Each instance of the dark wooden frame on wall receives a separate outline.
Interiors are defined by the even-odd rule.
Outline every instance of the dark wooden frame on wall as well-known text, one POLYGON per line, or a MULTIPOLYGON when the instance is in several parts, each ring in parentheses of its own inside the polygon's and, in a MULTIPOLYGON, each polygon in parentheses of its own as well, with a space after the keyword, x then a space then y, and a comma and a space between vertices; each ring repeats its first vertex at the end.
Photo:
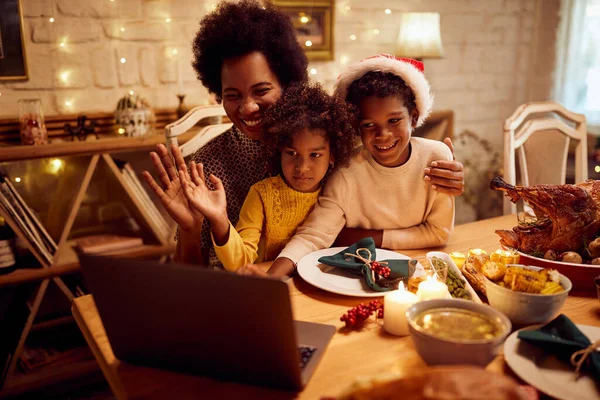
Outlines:
POLYGON ((25 40, 23 32, 23 16, 20 0, 0 0, 0 81, 11 80, 27 80, 28 76, 25 46, 25 40))
POLYGON ((330 61, 334 59, 334 22, 335 0, 271 0, 274 5, 290 16, 295 26, 299 26, 298 21, 294 21, 295 17, 300 13, 304 13, 308 16, 317 15, 322 15, 323 26, 321 38, 323 43, 318 45, 314 44, 309 47, 304 43, 300 43, 304 50, 309 60, 318 61, 330 61))

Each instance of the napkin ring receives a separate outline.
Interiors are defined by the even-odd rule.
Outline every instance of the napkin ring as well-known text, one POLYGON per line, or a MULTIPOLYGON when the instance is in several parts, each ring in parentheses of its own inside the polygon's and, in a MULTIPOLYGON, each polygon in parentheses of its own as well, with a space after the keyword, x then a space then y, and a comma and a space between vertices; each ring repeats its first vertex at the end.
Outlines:
POLYGON ((571 364, 576 367, 575 374, 579 373, 581 368, 587 359, 589 355, 590 355, 600 347, 600 339, 586 348, 577 351, 572 354, 570 360, 571 364))

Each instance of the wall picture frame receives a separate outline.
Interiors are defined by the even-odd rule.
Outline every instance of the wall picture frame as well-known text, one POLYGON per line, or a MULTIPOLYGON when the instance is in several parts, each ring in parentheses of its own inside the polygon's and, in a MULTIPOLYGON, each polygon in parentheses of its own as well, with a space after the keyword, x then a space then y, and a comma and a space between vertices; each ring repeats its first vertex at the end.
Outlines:
POLYGON ((298 41, 305 51, 308 59, 312 61, 330 61, 334 59, 334 14, 335 0, 272 0, 272 3, 290 17, 296 30, 298 41))
POLYGON ((23 17, 20 0, 0 0, 0 81, 24 80, 28 80, 28 75, 23 28, 23 17))

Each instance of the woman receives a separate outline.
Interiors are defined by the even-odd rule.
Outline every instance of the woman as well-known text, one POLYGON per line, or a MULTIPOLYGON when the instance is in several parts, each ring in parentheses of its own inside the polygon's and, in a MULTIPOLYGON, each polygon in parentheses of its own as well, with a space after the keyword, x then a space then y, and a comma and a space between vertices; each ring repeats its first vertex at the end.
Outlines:
MULTIPOLYGON (((193 44, 195 58, 193 65, 202 84, 221 101, 228 116, 233 123, 232 128, 196 152, 193 157, 194 162, 202 163, 207 177, 213 174, 221 178, 228 200, 227 212, 233 225, 237 223, 239 212, 250 187, 267 176, 267 162, 265 149, 262 143, 262 117, 264 110, 277 101, 283 91, 290 83, 307 81, 307 60, 303 50, 296 40, 295 31, 289 18, 268 3, 263 5, 253 0, 244 0, 238 3, 221 2, 216 10, 202 19, 199 30, 193 44)), ((212 247, 209 225, 202 215, 191 207, 182 191, 177 173, 178 169, 188 170, 177 146, 172 149, 176 165, 174 166, 165 146, 159 145, 156 153, 150 153, 163 189, 156 183, 149 173, 144 172, 145 179, 159 197, 164 207, 179 227, 176 259, 185 263, 208 264, 217 268, 219 264, 212 247)), ((439 191, 453 195, 460 195, 464 188, 463 165, 458 162, 438 161, 437 166, 426 169, 425 176, 439 191)), ((446 143, 453 149, 449 139, 446 143)))

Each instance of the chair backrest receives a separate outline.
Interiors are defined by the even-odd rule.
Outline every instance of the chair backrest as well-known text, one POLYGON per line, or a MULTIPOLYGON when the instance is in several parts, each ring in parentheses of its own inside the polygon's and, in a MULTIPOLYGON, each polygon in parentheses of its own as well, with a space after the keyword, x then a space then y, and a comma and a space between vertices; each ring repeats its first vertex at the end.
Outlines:
MULTIPOLYGON (((572 140, 574 140, 575 158, 575 183, 587 180, 587 143, 586 120, 584 115, 571 112, 558 103, 551 101, 524 103, 504 122, 504 178, 509 184, 528 186, 536 184, 566 184, 566 179, 568 155, 572 140), (574 126, 569 125, 559 118, 528 118, 535 114, 547 114, 553 112, 574 126), (520 179, 517 183, 517 158, 518 160, 520 179)), ((517 213, 517 207, 505 196, 504 203, 504 214, 517 213)))
POLYGON ((226 115, 225 111, 221 105, 214 105, 210 106, 198 106, 193 108, 189 111, 181 118, 165 127, 166 143, 169 150, 172 143, 179 145, 179 136, 191 130, 201 120, 207 118, 216 117, 218 122, 216 124, 205 126, 200 129, 180 147, 184 157, 191 155, 197 150, 216 137, 224 132, 233 125, 229 123, 222 124, 222 117, 226 115))

